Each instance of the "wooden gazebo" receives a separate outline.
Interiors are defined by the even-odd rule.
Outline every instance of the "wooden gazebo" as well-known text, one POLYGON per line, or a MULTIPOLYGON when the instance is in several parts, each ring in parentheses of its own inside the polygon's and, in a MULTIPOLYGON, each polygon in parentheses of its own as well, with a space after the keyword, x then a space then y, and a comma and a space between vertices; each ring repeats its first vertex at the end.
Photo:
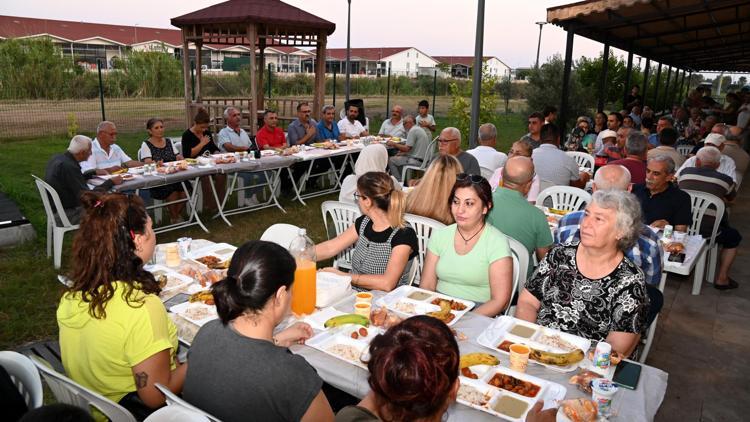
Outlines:
POLYGON ((257 131, 257 112, 264 109, 263 84, 264 48, 274 46, 316 47, 315 82, 313 102, 314 113, 319 113, 323 103, 325 84, 325 55, 327 36, 335 31, 335 24, 278 0, 229 0, 188 14, 171 19, 171 23, 182 30, 183 52, 184 86, 187 124, 190 125, 194 109, 199 106, 208 107, 213 117, 220 117, 224 108, 231 105, 241 110, 249 121, 247 126, 254 135, 257 131), (257 53, 250 55, 250 98, 203 98, 201 90, 201 50, 205 44, 216 45, 242 45, 257 53), (191 95, 191 73, 189 49, 189 43, 195 44, 195 101, 191 95))

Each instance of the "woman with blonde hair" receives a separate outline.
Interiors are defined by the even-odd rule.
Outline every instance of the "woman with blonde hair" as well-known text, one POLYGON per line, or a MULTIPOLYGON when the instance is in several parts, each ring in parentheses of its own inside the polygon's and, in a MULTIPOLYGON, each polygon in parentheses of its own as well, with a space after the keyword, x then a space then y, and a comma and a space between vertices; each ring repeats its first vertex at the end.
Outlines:
POLYGON ((452 224, 454 220, 448 205, 451 191, 456 180, 456 176, 464 171, 457 159, 449 155, 441 155, 432 163, 420 182, 408 196, 406 203, 406 212, 412 214, 430 218, 441 222, 447 225, 452 224))
MULTIPOLYGON (((341 190, 339 196, 339 201, 353 203, 355 202, 354 195, 357 190, 357 181, 359 177, 368 172, 385 172, 388 165, 388 153, 386 148, 381 144, 372 144, 365 147, 360 153, 354 165, 354 174, 350 174, 343 180, 341 190)), ((401 190, 401 186, 394 177, 394 186, 397 190, 401 190)))
MULTIPOLYGON (((335 238, 315 246, 316 257, 318 261, 329 259, 354 245, 352 256, 352 285, 358 290, 374 290, 391 291, 397 286, 407 284, 411 267, 418 251, 418 241, 415 230, 407 225, 404 219, 405 200, 404 193, 396 189, 392 178, 384 172, 368 172, 358 178, 356 191, 354 197, 363 215, 358 218, 352 226, 335 238)), ((322 270, 342 274, 346 274, 333 268, 326 268, 322 270)))

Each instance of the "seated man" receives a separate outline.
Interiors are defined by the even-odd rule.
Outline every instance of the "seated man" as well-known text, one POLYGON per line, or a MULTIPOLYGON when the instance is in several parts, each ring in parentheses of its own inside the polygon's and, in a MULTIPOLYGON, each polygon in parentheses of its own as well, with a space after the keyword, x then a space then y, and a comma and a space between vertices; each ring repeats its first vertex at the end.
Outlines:
MULTIPOLYGON (((720 172, 730 177, 736 184, 736 166, 733 159, 722 153, 720 156, 720 163, 717 169, 720 172)), ((705 139, 704 148, 715 148, 721 152, 724 148, 725 137, 721 134, 711 133, 705 139)), ((696 157, 692 156, 687 159, 679 169, 676 174, 679 177, 684 169, 692 167, 695 167, 696 157)))
POLYGON ((311 118, 311 108, 308 102, 300 102, 297 106, 297 119, 290 123, 287 129, 287 134, 288 142, 290 146, 299 145, 306 145, 315 141, 317 137, 317 122, 311 118))
POLYGON ((544 121, 543 115, 539 112, 533 112, 528 116, 527 125, 529 132, 522 137, 521 140, 528 141, 532 146, 534 150, 539 147, 541 143, 540 131, 544 121))
MULTIPOLYGON (((53 156, 47 163, 44 180, 54 188, 60 198, 65 213, 71 224, 80 224, 82 209, 79 194, 90 189, 86 181, 94 176, 95 170, 90 170, 85 173, 81 172, 80 163, 85 162, 92 154, 92 140, 84 135, 76 135, 71 140, 67 152, 53 156)), ((108 191, 114 185, 120 184, 122 180, 120 176, 115 176, 95 188, 95 190, 108 191)))
POLYGON ((263 115, 264 121, 264 125, 259 130, 256 136, 256 143, 259 149, 283 148, 287 146, 283 129, 278 127, 278 116, 276 112, 272 110, 266 110, 263 115))
POLYGON ((463 172, 467 174, 481 175, 481 170, 475 157, 461 150, 461 133, 456 127, 447 127, 441 131, 438 142, 439 148, 439 153, 442 155, 450 155, 456 158, 463 167, 463 172))
POLYGON ((629 170, 631 182, 635 184, 645 183, 646 167, 645 160, 648 149, 648 141, 645 135, 637 131, 630 131, 623 149, 625 158, 611 162, 608 165, 618 164, 623 166, 629 170))
MULTIPOLYGON (((521 139, 513 143, 508 153, 508 157, 512 158, 516 156, 531 158, 533 149, 533 145, 527 140, 521 139)), ((537 196, 540 191, 541 180, 538 174, 534 174, 529 191, 525 195, 528 202, 535 204, 537 196)), ((502 179, 502 167, 494 172, 490 178, 489 182, 493 192, 501 185, 502 179)))
POLYGON ((490 123, 486 123, 479 127, 479 135, 478 140, 479 144, 476 148, 466 151, 477 159, 481 168, 485 168, 493 172, 504 165, 508 158, 507 155, 497 150, 497 130, 494 124, 490 123))
POLYGON ((673 128, 673 121, 670 117, 664 116, 658 119, 656 127, 656 133, 650 135, 648 141, 651 148, 656 147, 660 145, 660 135, 662 130, 666 128, 673 128))
POLYGON ((116 143, 117 129, 114 123, 107 121, 103 121, 98 124, 96 137, 92 143, 92 154, 86 161, 81 163, 81 171, 85 173, 91 170, 97 170, 97 174, 106 174, 126 168, 142 166, 144 164, 136 160, 132 160, 116 143))
MULTIPOLYGON (((532 185, 535 172, 533 162, 528 157, 518 156, 509 159, 503 168, 502 185, 495 190, 492 197, 493 207, 488 216, 487 222, 495 227, 503 233, 522 243, 529 253, 530 258, 535 254, 538 260, 543 259, 553 241, 546 217, 541 210, 527 201, 526 197, 532 185)), ((534 267, 530 259, 526 275, 530 275, 534 267)))
POLYGON ((545 124, 540 131, 541 139, 542 144, 532 152, 532 159, 537 173, 540 177, 543 183, 555 186, 573 186, 583 189, 590 178, 589 174, 585 172, 579 172, 579 167, 575 160, 563 151, 559 149, 559 141, 560 137, 558 129, 554 124, 545 124))
POLYGON ((337 124, 341 134, 345 135, 345 139, 353 139, 369 135, 368 132, 357 119, 359 114, 359 108, 355 105, 350 105, 347 111, 346 119, 341 119, 337 124))
POLYGON ((685 159, 675 148, 678 138, 678 132, 671 128, 663 128, 659 136, 660 145, 648 151, 647 157, 650 158, 658 154, 665 154, 672 158, 677 168, 679 168, 684 163, 685 159))
POLYGON ((331 105, 325 105, 322 109, 321 116, 322 114, 322 119, 317 126, 317 134, 315 140, 317 141, 336 140, 340 141, 345 140, 345 135, 340 133, 338 126, 334 120, 335 118, 335 107, 331 105))
MULTIPOLYGON (((731 202, 736 196, 736 186, 730 177, 717 171, 720 163, 721 152, 717 149, 703 147, 696 156, 696 166, 684 169, 678 180, 679 189, 694 190, 711 194, 723 199, 727 202, 731 202)), ((737 249, 742 239, 740 233, 729 225, 728 216, 726 210, 722 216, 717 216, 714 208, 707 210, 701 225, 701 234, 705 237, 710 237, 716 217, 721 219, 716 241, 722 248, 719 264, 719 270, 714 283, 714 287, 721 290, 738 288, 738 283, 729 277, 729 272, 737 253, 737 249)))
POLYGON ((379 132, 379 136, 390 137, 397 137, 401 138, 406 136, 406 131, 402 120, 403 108, 395 104, 391 112, 391 118, 383 121, 379 132))
POLYGON ((407 132, 405 144, 397 143, 390 140, 386 143, 389 147, 393 147, 399 151, 396 155, 389 158, 389 170, 393 176, 400 180, 403 167, 407 165, 414 165, 418 166, 422 164, 425 155, 430 142, 426 131, 416 126, 415 120, 412 115, 406 115, 403 120, 403 126, 407 132))
MULTIPOLYGON (((655 286, 659 285, 661 276, 662 258, 661 248, 658 242, 660 237, 643 223, 636 244, 624 251, 625 255, 636 265, 642 269, 646 278, 646 283, 655 286)), ((627 168, 620 165, 611 164, 600 168, 594 176, 593 191, 614 189, 624 191, 631 191, 631 176, 627 168)), ((566 214, 560 221, 554 237, 555 244, 563 244, 580 241, 580 225, 584 215, 584 211, 577 211, 566 214)))
POLYGON ((656 229, 662 229, 667 225, 672 225, 675 231, 686 232, 688 227, 692 224, 691 207, 691 200, 689 195, 671 182, 674 176, 674 163, 670 157, 665 155, 656 155, 647 160, 646 183, 633 186, 633 192, 640 201, 643 215, 643 222, 656 229))
POLYGON ((246 131, 240 127, 241 115, 239 110, 230 106, 225 109, 223 115, 227 125, 219 131, 217 147, 223 152, 236 152, 249 151, 255 149, 254 145, 246 131))
POLYGON ((722 151, 722 154, 727 156, 735 162, 736 170, 736 179, 737 185, 741 183, 744 175, 750 163, 750 155, 742 147, 742 129, 738 126, 731 126, 726 129, 724 147, 722 151))

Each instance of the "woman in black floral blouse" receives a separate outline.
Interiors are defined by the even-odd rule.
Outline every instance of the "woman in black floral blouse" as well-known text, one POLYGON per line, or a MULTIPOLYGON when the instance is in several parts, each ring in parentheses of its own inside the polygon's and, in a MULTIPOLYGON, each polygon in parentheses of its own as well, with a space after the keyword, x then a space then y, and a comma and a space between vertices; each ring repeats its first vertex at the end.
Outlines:
POLYGON ((608 341, 613 349, 627 356, 632 353, 646 327, 646 319, 649 303, 642 271, 623 254, 623 250, 631 247, 638 238, 638 229, 641 225, 641 210, 637 199, 629 192, 609 190, 594 192, 592 203, 587 206, 581 226, 581 241, 577 243, 557 246, 549 252, 525 287, 519 298, 516 317, 596 341, 608 341))

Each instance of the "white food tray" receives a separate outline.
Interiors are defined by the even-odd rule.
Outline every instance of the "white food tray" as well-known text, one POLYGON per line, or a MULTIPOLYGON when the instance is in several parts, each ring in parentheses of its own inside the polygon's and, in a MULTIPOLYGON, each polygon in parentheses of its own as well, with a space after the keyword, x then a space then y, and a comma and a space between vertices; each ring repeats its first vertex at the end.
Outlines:
POLYGON ((369 344, 372 339, 383 331, 377 327, 372 326, 366 327, 369 335, 356 339, 352 338, 350 334, 364 327, 356 324, 347 324, 324 331, 307 340, 305 344, 338 359, 361 368, 367 370, 367 362, 369 359, 369 344), (337 344, 353 347, 356 351, 358 358, 354 360, 347 359, 329 350, 337 344))
POLYGON ((170 309, 171 312, 179 315, 188 321, 201 327, 208 322, 218 318, 215 305, 207 305, 201 302, 185 302, 180 304, 172 306, 170 309), (198 319, 192 317, 191 313, 192 311, 203 309, 208 313, 206 317, 198 319))
POLYGON ((439 306, 430 304, 432 301, 438 298, 459 302, 466 306, 465 310, 457 311, 458 310, 450 311, 456 316, 447 325, 451 326, 474 307, 475 303, 471 301, 455 298, 432 291, 426 290, 411 286, 401 286, 377 300, 375 304, 379 306, 384 306, 400 316, 407 318, 417 315, 422 315, 431 312, 440 311, 439 306), (399 308, 403 309, 403 305, 414 305, 415 308, 414 313, 409 312, 405 312, 399 308), (416 299, 416 295, 422 295, 424 299, 416 299))

